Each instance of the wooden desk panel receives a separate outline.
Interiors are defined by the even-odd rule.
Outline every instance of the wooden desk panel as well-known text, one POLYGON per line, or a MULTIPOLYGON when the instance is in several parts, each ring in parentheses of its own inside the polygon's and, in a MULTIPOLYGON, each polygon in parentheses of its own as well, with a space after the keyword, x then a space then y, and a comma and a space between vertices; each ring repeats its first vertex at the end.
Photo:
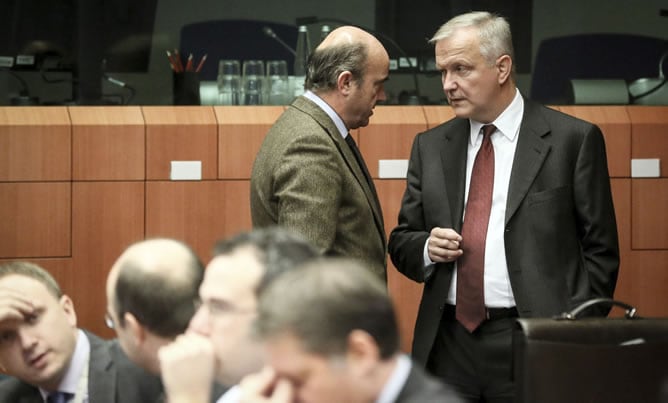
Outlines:
POLYGON ((269 129, 286 108, 282 106, 259 106, 255 107, 239 106, 214 107, 214 112, 217 118, 219 139, 218 144, 218 179, 250 179, 252 167, 256 155, 269 129))
POLYGON ((66 107, 0 107, 0 181, 66 181, 71 179, 71 126, 68 112, 66 107))
POLYGON ((215 179, 217 172, 217 151, 218 139, 216 118, 212 107, 190 106, 157 106, 153 107, 142 107, 146 126, 146 179, 151 180, 170 180, 171 161, 202 161, 202 179, 215 179))
POLYGON ((72 124, 72 164, 74 180, 143 180, 145 176, 145 126, 143 116, 140 107, 121 107, 117 108, 101 107, 85 107, 79 106, 69 108, 72 124))
POLYGON ((668 292, 666 292, 666 286, 668 283, 668 250, 655 250, 651 251, 631 251, 632 266, 628 269, 632 271, 629 276, 633 284, 633 296, 628 300, 623 300, 638 308, 638 314, 642 316, 659 317, 668 317, 668 292))
POLYGON ((631 123, 625 106, 560 106, 559 110, 572 116, 588 121, 597 125, 601 128, 605 139, 609 173, 611 177, 630 177, 631 155, 631 123))
POLYGON ((644 178, 642 179, 633 179, 631 190, 632 207, 631 224, 632 249, 663 249, 668 250, 668 178, 644 178))
POLYGON ((441 124, 455 117, 455 115, 451 107, 447 105, 440 105, 436 106, 423 106, 423 108, 428 128, 432 128, 441 124))
MULTIPOLYGON (((388 257, 388 289, 396 309, 401 338, 402 351, 410 354, 413 338, 413 334, 417 312, 422 294, 423 285, 408 279, 395 268, 388 257)), ((374 181, 383 211, 386 232, 389 241, 389 234, 396 225, 406 182, 402 179, 383 179, 374 181)))
POLYGON ((631 157, 635 159, 656 158, 660 159, 661 177, 665 178, 668 177, 668 106, 627 106, 629 116, 632 124, 632 139, 631 148, 632 152, 631 157))
POLYGON ((359 129, 359 136, 358 145, 368 167, 370 175, 374 178, 378 178, 379 165, 378 161, 382 159, 408 159, 413 141, 416 134, 427 129, 424 113, 421 106, 385 106, 376 108, 368 126, 359 129))
POLYGON ((162 236, 182 240, 191 246, 205 263, 210 260, 212 247, 217 240, 230 236, 241 230, 251 229, 250 208, 250 192, 249 181, 197 181, 193 182, 173 181, 147 182, 146 219, 146 237, 162 236))
POLYGON ((106 328, 103 320, 106 308, 106 294, 105 287, 107 274, 113 264, 127 246, 144 238, 144 181, 135 182, 74 182, 73 187, 73 218, 72 222, 73 246, 74 289, 71 295, 75 302, 80 324, 86 328, 104 337, 115 336, 112 330, 106 328))
POLYGON ((71 255, 71 182, 31 182, 29 183, 0 183, 0 258, 67 257, 71 255))

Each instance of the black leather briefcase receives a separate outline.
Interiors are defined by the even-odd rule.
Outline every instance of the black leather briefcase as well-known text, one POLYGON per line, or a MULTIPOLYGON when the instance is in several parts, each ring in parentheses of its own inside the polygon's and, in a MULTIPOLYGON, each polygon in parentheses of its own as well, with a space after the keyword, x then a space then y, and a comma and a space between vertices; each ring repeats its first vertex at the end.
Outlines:
POLYGON ((627 403, 668 403, 668 318, 639 318, 632 306, 609 299, 598 299, 589 301, 572 311, 555 318, 518 319, 513 338, 514 368, 517 403, 577 403, 581 402, 604 403, 622 402, 627 403), (624 318, 578 318, 583 311, 602 304, 621 307, 627 310, 624 318))

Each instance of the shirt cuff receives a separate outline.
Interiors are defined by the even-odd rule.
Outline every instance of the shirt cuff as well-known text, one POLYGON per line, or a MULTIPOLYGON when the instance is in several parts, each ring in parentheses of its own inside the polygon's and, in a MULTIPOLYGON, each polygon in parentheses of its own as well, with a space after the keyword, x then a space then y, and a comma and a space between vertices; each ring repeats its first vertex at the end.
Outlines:
POLYGON ((429 238, 427 238, 423 251, 424 273, 425 280, 429 279, 433 273, 434 269, 434 262, 429 258, 428 251, 428 246, 429 238))

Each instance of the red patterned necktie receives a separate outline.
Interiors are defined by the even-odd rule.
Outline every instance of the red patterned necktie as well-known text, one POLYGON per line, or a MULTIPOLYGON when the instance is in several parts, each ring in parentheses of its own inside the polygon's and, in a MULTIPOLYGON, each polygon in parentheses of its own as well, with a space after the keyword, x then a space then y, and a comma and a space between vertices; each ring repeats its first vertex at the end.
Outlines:
POLYGON ((483 141, 474 161, 462 231, 462 243, 463 255, 458 259, 456 307, 456 318, 469 332, 473 332, 483 321, 486 316, 483 281, 484 273, 485 244, 491 208, 494 179, 494 150, 491 141, 491 135, 496 129, 494 125, 486 125, 482 127, 483 141))

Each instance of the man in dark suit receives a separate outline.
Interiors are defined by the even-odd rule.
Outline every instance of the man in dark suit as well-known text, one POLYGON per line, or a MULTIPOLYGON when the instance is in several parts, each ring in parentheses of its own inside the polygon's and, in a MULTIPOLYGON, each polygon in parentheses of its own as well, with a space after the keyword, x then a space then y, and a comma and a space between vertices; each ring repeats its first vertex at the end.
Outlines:
POLYGON ((277 278, 260 297, 255 329, 258 335, 265 342, 269 365, 260 372, 245 378, 241 384, 241 402, 301 402, 305 403, 344 402, 434 402, 445 403, 462 401, 450 388, 428 375, 399 350, 399 334, 394 309, 384 284, 357 263, 349 259, 331 258, 308 263, 277 278))
POLYGON ((430 42, 435 43, 436 63, 442 73, 443 89, 457 117, 415 137, 398 224, 390 235, 389 250, 394 265, 406 276, 425 285, 415 327, 413 357, 433 373, 453 384, 470 402, 513 402, 511 335, 515 317, 549 317, 570 309, 591 298, 613 296, 619 264, 617 233, 603 135, 596 126, 525 100, 516 88, 513 76, 513 52, 509 24, 502 18, 482 11, 455 17, 440 28, 430 42))
POLYGON ((57 283, 50 274, 38 266, 28 262, 13 262, 0 265, 0 365, 11 377, 0 382, 0 402, 30 403, 59 402, 122 403, 156 401, 162 390, 159 378, 150 375, 134 365, 126 358, 116 342, 103 340, 76 327, 76 315, 71 299, 62 293, 57 283))
POLYGON ((370 34, 358 28, 347 26, 332 31, 310 57, 305 86, 307 92, 292 103, 269 131, 255 159, 251 177, 251 211, 254 228, 278 225, 295 230, 318 247, 321 252, 328 255, 340 255, 360 259, 381 278, 386 278, 386 239, 381 209, 371 177, 349 131, 367 125, 376 103, 385 99, 384 84, 389 74, 389 57, 381 43, 370 34))

